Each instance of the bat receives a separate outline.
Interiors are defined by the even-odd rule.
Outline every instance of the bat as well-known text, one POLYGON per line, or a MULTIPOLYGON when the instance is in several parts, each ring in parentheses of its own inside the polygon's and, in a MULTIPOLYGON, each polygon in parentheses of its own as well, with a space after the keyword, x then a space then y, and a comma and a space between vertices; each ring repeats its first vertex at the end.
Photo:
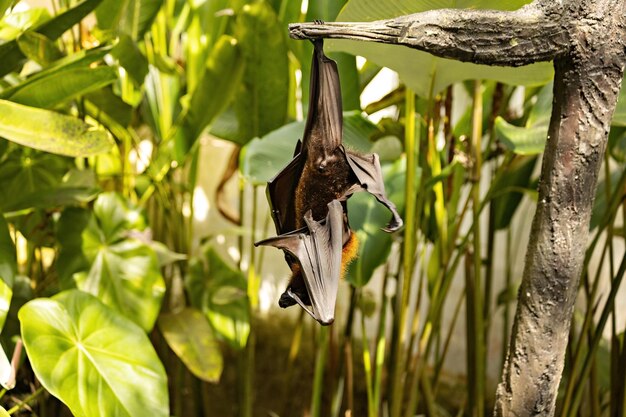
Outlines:
POLYGON ((277 235, 254 244, 272 246, 283 250, 292 274, 286 290, 280 297, 279 306, 285 308, 298 304, 322 325, 330 325, 333 321, 339 282, 345 268, 356 255, 358 247, 356 236, 349 227, 347 211, 347 199, 356 191, 367 191, 391 211, 392 218, 383 230, 391 232, 401 229, 403 222, 394 204, 386 198, 379 157, 375 154, 361 154, 345 149, 342 143, 342 103, 337 64, 323 53, 323 40, 313 40, 314 49, 311 71, 309 109, 302 141, 297 142, 293 158, 286 167, 268 182, 267 195, 277 235))

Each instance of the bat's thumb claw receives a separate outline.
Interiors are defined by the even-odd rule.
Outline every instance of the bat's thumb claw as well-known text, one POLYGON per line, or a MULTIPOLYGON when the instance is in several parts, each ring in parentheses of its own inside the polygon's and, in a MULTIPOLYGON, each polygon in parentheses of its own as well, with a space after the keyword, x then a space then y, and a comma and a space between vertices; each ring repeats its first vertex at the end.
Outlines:
POLYGON ((382 228, 382 230, 388 233, 396 232, 397 231, 401 229, 403 225, 403 222, 401 218, 397 218, 394 216, 391 220, 386 226, 382 228))

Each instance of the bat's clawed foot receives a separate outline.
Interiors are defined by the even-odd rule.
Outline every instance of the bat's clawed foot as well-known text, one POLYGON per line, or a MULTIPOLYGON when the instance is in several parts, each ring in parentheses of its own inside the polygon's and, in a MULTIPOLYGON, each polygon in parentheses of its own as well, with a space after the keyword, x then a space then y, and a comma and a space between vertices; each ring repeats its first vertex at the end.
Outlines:
POLYGON ((315 19, 313 22, 315 23, 313 24, 319 25, 323 25, 325 23, 324 20, 319 19, 315 19))

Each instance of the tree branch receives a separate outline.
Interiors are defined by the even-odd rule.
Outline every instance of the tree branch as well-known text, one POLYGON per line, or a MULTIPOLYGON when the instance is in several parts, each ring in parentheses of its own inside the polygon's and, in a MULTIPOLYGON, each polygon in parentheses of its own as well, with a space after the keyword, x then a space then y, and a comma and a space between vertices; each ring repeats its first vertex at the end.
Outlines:
POLYGON ((384 20, 364 22, 297 23, 289 25, 290 37, 298 39, 330 38, 360 40, 401 45, 431 53, 436 56, 481 64, 507 66, 520 66, 542 61, 549 61, 565 54, 568 50, 568 41, 567 30, 561 22, 560 15, 561 10, 554 7, 546 8, 537 1, 515 11, 445 9, 435 10, 384 20))

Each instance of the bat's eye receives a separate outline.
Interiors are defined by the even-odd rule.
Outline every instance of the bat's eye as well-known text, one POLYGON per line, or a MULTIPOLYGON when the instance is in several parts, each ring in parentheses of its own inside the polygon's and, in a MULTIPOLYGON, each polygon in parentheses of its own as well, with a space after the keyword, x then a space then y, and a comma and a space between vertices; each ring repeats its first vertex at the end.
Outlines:
POLYGON ((325 170, 326 166, 326 162, 320 162, 322 163, 318 164, 318 170, 319 172, 323 172, 325 170))

